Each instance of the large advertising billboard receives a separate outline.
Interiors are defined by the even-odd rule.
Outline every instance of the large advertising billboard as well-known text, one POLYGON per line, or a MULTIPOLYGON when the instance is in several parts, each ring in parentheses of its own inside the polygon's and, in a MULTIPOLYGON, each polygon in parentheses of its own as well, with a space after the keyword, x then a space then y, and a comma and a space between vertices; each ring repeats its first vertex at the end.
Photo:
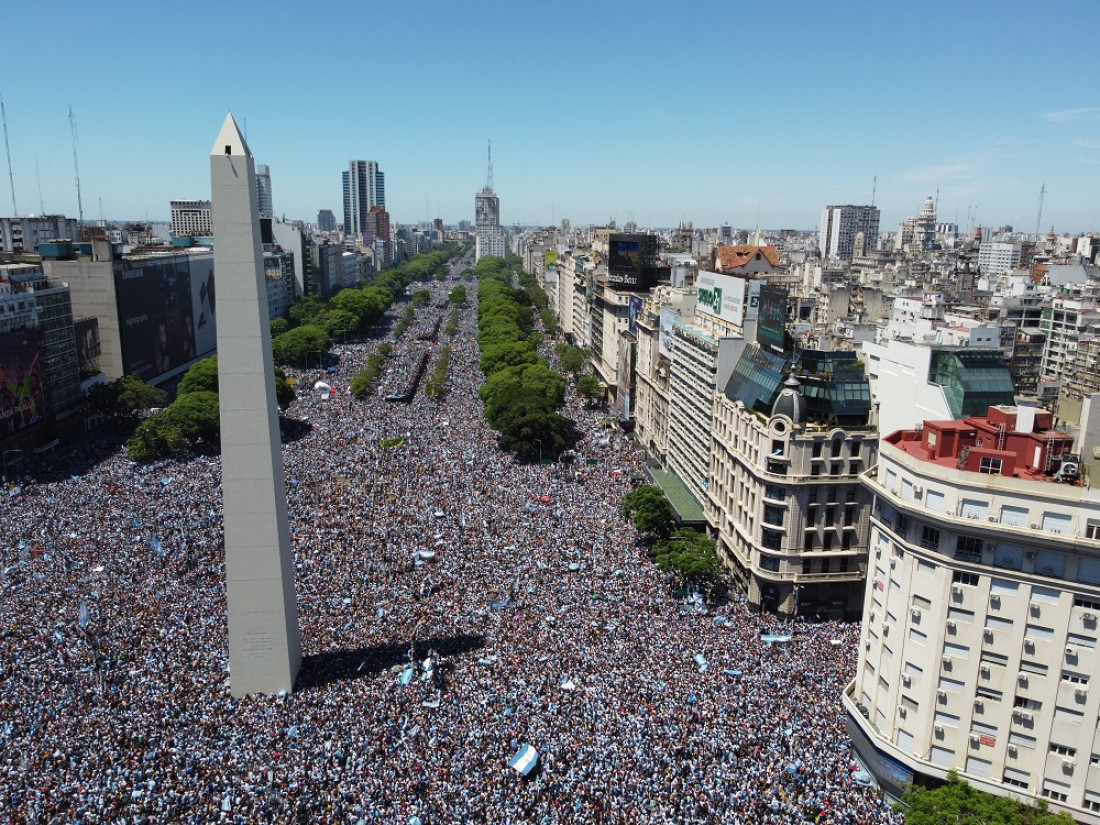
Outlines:
POLYGON ((658 253, 658 239, 656 235, 612 233, 609 237, 608 248, 607 282, 614 289, 637 290, 648 290, 656 284, 660 273, 656 266, 658 253))
POLYGON ((743 326, 746 280, 741 278, 705 271, 700 271, 697 278, 698 294, 697 310, 701 312, 718 317, 731 324, 739 327, 743 326))
POLYGON ((96 373, 99 369, 98 365, 101 352, 101 345, 98 318, 86 318, 75 322, 74 327, 76 339, 79 368, 82 376, 96 373))
POLYGON ((618 344, 617 383, 616 392, 615 407, 620 419, 625 422, 631 418, 631 396, 633 372, 633 343, 629 336, 621 333, 618 344))
POLYGON ((168 256, 164 260, 150 259, 127 261, 115 274, 124 372, 147 380, 154 379, 214 350, 216 345, 214 274, 212 256, 168 256))
POLYGON ((669 307, 663 307, 660 312, 660 321, 658 343, 659 354, 669 359, 673 357, 675 346, 675 341, 673 329, 677 314, 675 310, 669 307))
POLYGON ((785 334, 787 310, 787 290, 773 285, 763 284, 760 289, 760 297, 758 311, 757 341, 761 346, 782 354, 785 350, 785 334))
POLYGON ((643 311, 644 303, 644 299, 638 296, 631 296, 629 301, 628 320, 628 328, 632 335, 637 336, 638 330, 637 320, 643 311))
POLYGON ((0 437, 9 435, 46 419, 47 408, 36 332, 32 330, 20 330, 0 336, 0 437))

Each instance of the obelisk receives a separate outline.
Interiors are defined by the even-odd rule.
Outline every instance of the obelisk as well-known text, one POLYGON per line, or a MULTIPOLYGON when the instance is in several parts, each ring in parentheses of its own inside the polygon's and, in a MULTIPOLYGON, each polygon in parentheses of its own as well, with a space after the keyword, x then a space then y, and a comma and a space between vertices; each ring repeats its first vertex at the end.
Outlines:
POLYGON ((254 159, 231 113, 225 120, 211 153, 212 222, 218 311, 217 338, 222 456, 223 511, 231 692, 235 696, 292 690, 301 661, 293 556, 288 519, 256 189, 254 159))

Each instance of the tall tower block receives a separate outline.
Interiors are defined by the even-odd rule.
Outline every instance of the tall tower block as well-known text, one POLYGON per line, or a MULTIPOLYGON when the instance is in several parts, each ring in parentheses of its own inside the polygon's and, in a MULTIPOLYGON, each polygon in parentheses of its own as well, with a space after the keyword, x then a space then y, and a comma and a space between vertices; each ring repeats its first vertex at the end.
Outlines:
POLYGON ((292 548, 288 520, 258 211, 254 159, 231 114, 224 122, 211 153, 212 222, 219 322, 217 329, 225 541, 231 691, 234 696, 292 690, 301 660, 292 548))

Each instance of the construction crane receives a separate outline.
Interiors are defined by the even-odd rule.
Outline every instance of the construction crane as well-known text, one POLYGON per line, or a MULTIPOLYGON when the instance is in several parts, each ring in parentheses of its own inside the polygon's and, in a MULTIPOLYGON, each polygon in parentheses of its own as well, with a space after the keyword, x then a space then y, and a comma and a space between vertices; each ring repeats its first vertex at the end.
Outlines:
POLYGON ((1045 196, 1045 181, 1042 185, 1039 195, 1038 204, 1038 210, 1035 234, 1037 243, 1039 241, 1040 237, 1042 215, 1044 198, 1045 196))

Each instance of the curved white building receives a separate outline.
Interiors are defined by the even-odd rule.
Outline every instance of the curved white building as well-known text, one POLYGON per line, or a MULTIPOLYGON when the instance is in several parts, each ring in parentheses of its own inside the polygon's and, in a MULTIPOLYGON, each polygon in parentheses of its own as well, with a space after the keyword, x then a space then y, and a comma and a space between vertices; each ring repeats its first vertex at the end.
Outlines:
POLYGON ((881 440, 877 465, 865 474, 864 483, 874 495, 865 606, 857 672, 844 697, 857 754, 888 793, 899 795, 906 782, 933 784, 953 768, 971 784, 988 792, 1048 800, 1053 810, 1065 810, 1079 821, 1100 823, 1100 690, 1090 683, 1100 661, 1100 494, 1081 485, 1069 435, 1051 430, 1051 414, 1024 407, 990 407, 987 417, 925 422, 921 429, 897 431, 881 440))

